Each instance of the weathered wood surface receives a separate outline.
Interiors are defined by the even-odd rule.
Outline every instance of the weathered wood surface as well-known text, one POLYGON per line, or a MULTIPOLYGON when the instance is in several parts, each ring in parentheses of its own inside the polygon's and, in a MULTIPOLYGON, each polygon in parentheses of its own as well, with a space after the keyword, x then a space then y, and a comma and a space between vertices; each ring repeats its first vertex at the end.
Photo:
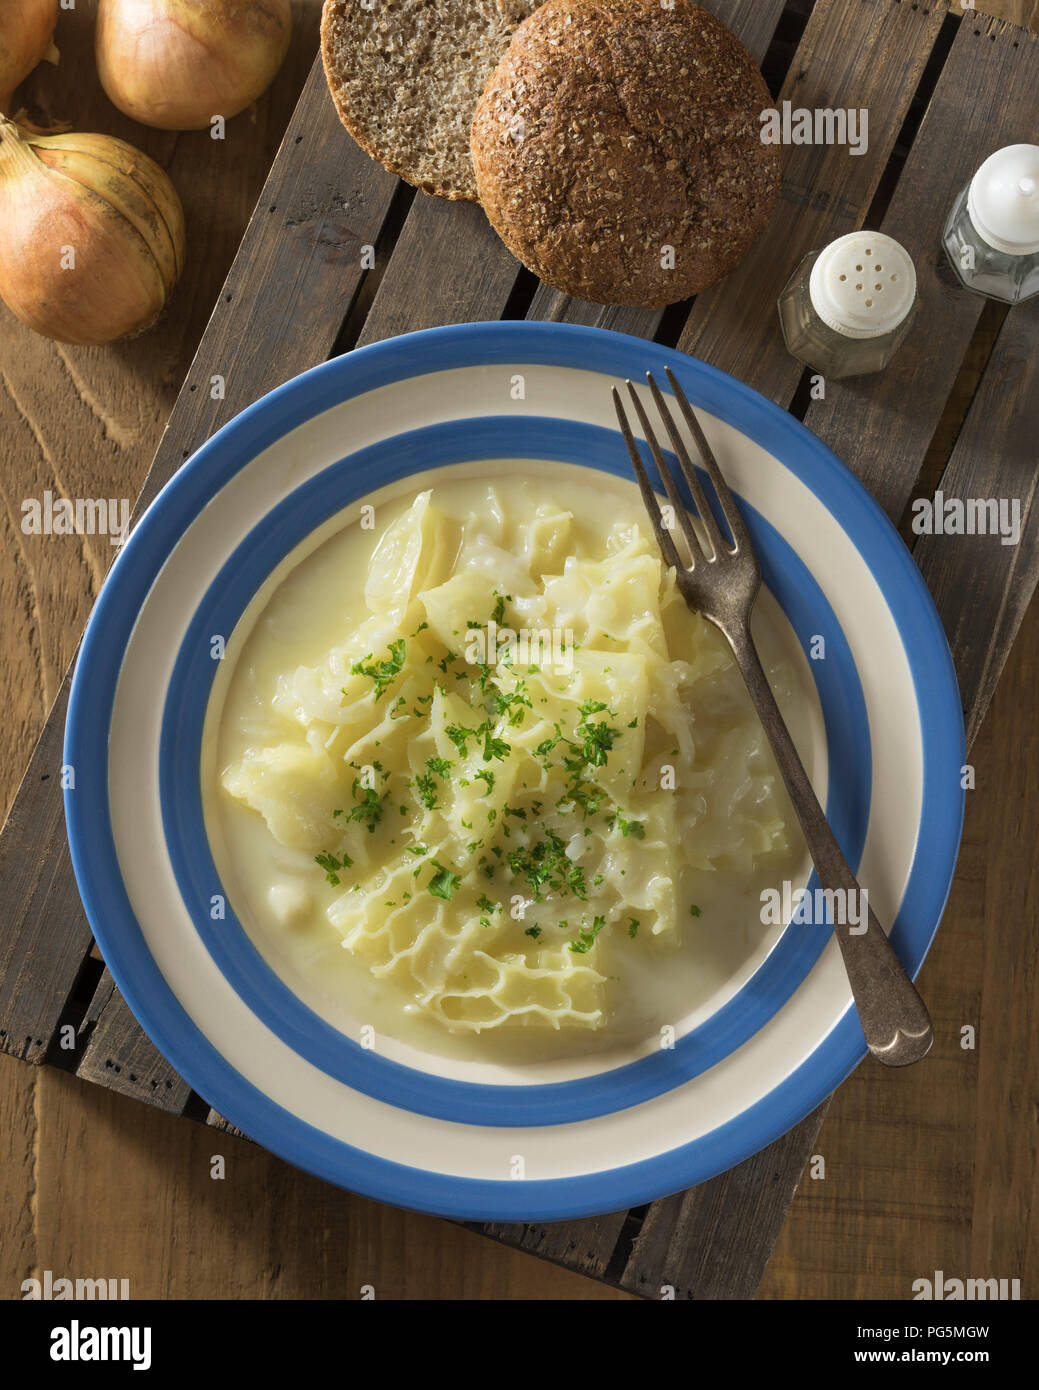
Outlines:
POLYGON ((944 499, 995 499, 1018 511, 1020 535, 1014 544, 992 535, 922 534, 913 553, 934 598, 950 641, 960 686, 969 741, 973 741, 1039 578, 1039 508, 1036 491, 1039 474, 1039 327, 1035 315, 1008 313, 942 481, 944 499))
MULTIPOLYGON (((454 208, 405 191, 357 152, 341 132, 315 69, 164 436, 144 496, 149 499, 186 456, 235 411, 277 382, 322 359, 337 348, 433 324, 520 312, 651 336, 659 332, 663 316, 601 308, 532 285, 473 208, 454 208), (377 247, 377 269, 366 276, 360 247, 377 247), (227 397, 213 402, 208 383, 225 376, 227 397)), ((780 348, 772 301, 802 252, 863 223, 945 15, 946 6, 819 0, 781 94, 800 105, 870 105, 870 152, 843 163, 830 151, 790 151, 787 196, 756 272, 753 259, 722 288, 697 300, 681 343, 789 405, 802 374, 780 348)), ((979 315, 978 300, 942 289, 921 238, 948 198, 942 175, 972 170, 975 155, 1013 130, 1034 90, 1034 58, 1015 30, 973 16, 962 24, 883 225, 923 261, 922 288, 937 291, 950 361, 934 364, 921 344, 905 347, 905 379, 921 399, 915 422, 894 429, 895 378, 885 377, 877 397, 844 387, 810 409, 809 425, 845 454, 895 517, 908 497, 927 444, 927 421, 937 423, 979 315), (964 87, 981 90, 969 115, 962 110, 964 87)), ((486 1227, 497 1238, 651 1297, 663 1282, 681 1297, 747 1297, 758 1282, 822 1112, 731 1173, 642 1213, 543 1227, 486 1227), (720 1257, 712 1241, 740 1251, 738 1260, 720 1257)), ((33 781, 32 766, 0 847, 0 878, 18 889, 25 931, 0 939, 0 1025, 23 1007, 39 966, 49 979, 0 1047, 41 1061, 90 942, 64 857, 60 799, 45 782, 33 781), (54 905, 66 905, 70 919, 54 923, 54 905)), ((981 549, 966 565, 980 595, 953 643, 970 673, 975 729, 1035 581, 1034 526, 1000 571, 989 575, 981 549)), ((105 973, 82 1026, 81 1074, 179 1111, 190 1099, 188 1089, 151 1047, 105 973)), ((988 375, 948 469, 947 486, 994 486, 1008 475, 986 464, 988 375)), ((993 383, 1034 389, 1035 341, 1018 321, 1003 329, 989 368, 993 383)), ((763 57, 783 6, 773 0, 720 0, 712 5, 763 57)), ((922 547, 917 551, 955 621, 962 552, 922 547)), ((1024 483, 1024 450, 1035 422, 1002 413, 999 437, 1024 483)), ((52 722, 50 742, 40 742, 36 777, 44 776, 61 743, 52 722)), ((96 581, 108 558, 83 557, 96 581)))
POLYGON ((907 247, 916 264, 921 308, 915 326, 888 369, 881 376, 827 383, 825 400, 811 403, 804 420, 858 475, 896 523, 902 515, 986 301, 963 292, 946 262, 938 240, 950 202, 991 150, 1022 139, 1034 124, 1039 63, 1039 34, 1026 33, 1003 22, 980 17, 960 26, 880 228, 907 247), (971 101, 963 101, 963 91, 971 91, 971 101))
POLYGON ((947 11, 947 0, 926 7, 876 0, 848 5, 842 0, 818 0, 778 100, 803 108, 866 108, 868 112, 868 148, 857 156, 840 144, 784 146, 784 182, 778 210, 765 234, 730 276, 698 297, 679 341, 679 348, 733 373, 787 407, 803 374, 800 365, 786 352, 774 307, 780 292, 803 256, 863 224, 947 11))

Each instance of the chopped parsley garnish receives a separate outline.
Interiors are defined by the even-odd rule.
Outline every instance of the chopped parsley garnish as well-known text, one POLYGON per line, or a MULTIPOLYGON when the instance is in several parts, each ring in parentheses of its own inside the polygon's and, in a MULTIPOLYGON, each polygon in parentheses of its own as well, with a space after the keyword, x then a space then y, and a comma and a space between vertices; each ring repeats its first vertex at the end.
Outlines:
POLYGON ((426 810, 431 811, 437 808, 437 786, 433 776, 427 773, 416 776, 412 784, 416 791, 419 800, 426 810))
POLYGON ((323 853, 315 856, 315 862, 324 869, 327 881, 334 886, 339 886, 340 882, 338 871, 353 865, 353 860, 345 853, 340 859, 330 853, 323 853))
POLYGON ((467 756, 467 739, 477 736, 475 730, 455 725, 451 725, 446 728, 447 737, 454 743, 462 757, 467 756))
POLYGON ((351 809, 348 816, 348 820, 355 823, 365 823, 370 833, 374 831, 383 814, 383 806, 377 793, 372 788, 363 788, 360 779, 354 778, 352 790, 355 798, 361 797, 358 803, 351 809))
POLYGON ((504 740, 496 736, 492 733, 490 724, 484 724, 478 732, 482 733, 484 738, 483 753, 483 760, 488 763, 494 759, 504 761, 511 750, 511 746, 504 740))
POLYGON ((403 669, 406 651, 405 639, 398 639, 389 645, 389 659, 373 664, 371 652, 366 656, 363 661, 356 663, 350 668, 351 674, 367 676, 374 681, 375 701, 379 700, 396 677, 403 669))
POLYGON ((451 900, 460 883, 460 877, 435 861, 432 862, 437 871, 427 886, 428 892, 432 895, 447 901, 451 900))
POLYGON ((644 822, 628 820, 618 811, 615 815, 611 816, 608 823, 611 829, 615 826, 621 830, 622 835, 626 838, 630 836, 640 839, 645 839, 645 827, 644 822))
POLYGON ((701 909, 698 905, 694 904, 690 906, 690 915, 697 918, 702 916, 701 909))
POLYGON ((581 929, 576 940, 568 944, 568 949, 575 954, 585 954, 591 949, 599 935, 606 925, 606 917, 596 916, 591 927, 581 929))

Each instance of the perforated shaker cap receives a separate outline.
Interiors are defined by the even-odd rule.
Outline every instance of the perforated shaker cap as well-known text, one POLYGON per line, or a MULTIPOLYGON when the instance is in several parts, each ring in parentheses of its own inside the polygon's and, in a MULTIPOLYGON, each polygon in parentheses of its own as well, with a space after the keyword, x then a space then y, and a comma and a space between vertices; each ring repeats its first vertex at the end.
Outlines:
POLYGON ((873 338, 890 332, 903 322, 912 308, 916 294, 916 271, 911 257, 898 242, 883 234, 861 231, 839 238, 822 251, 812 269, 809 286, 812 305, 824 323, 837 332, 852 338, 873 338))
POLYGON ((968 196, 968 210, 972 223, 984 241, 997 250, 1010 255, 1029 255, 1039 252, 1039 145, 1019 144, 998 150, 984 162, 972 180, 968 196))

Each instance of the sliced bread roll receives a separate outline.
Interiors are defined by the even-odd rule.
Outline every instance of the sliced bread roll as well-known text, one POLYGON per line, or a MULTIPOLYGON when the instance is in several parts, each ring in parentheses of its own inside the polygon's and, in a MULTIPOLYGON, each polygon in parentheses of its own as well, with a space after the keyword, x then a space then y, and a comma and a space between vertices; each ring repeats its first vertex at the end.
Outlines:
POLYGON ((325 0, 322 22, 322 53, 327 80, 341 120, 358 144, 389 170, 429 193, 455 200, 477 200, 470 145, 473 112, 487 80, 505 51, 518 24, 536 9, 541 0, 325 0))

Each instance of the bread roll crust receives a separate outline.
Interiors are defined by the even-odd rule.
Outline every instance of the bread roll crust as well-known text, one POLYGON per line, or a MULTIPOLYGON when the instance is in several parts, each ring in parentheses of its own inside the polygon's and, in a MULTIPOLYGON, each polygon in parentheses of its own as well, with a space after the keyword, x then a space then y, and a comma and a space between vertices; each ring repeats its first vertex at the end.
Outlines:
POLYGON ((754 59, 720 20, 686 0, 664 9, 660 0, 547 0, 517 31, 477 105, 472 130, 472 151, 478 195, 492 224, 515 255, 551 287, 590 301, 657 308, 692 296, 726 275, 760 235, 775 208, 782 176, 778 149, 761 141, 760 113, 773 102, 754 59))

